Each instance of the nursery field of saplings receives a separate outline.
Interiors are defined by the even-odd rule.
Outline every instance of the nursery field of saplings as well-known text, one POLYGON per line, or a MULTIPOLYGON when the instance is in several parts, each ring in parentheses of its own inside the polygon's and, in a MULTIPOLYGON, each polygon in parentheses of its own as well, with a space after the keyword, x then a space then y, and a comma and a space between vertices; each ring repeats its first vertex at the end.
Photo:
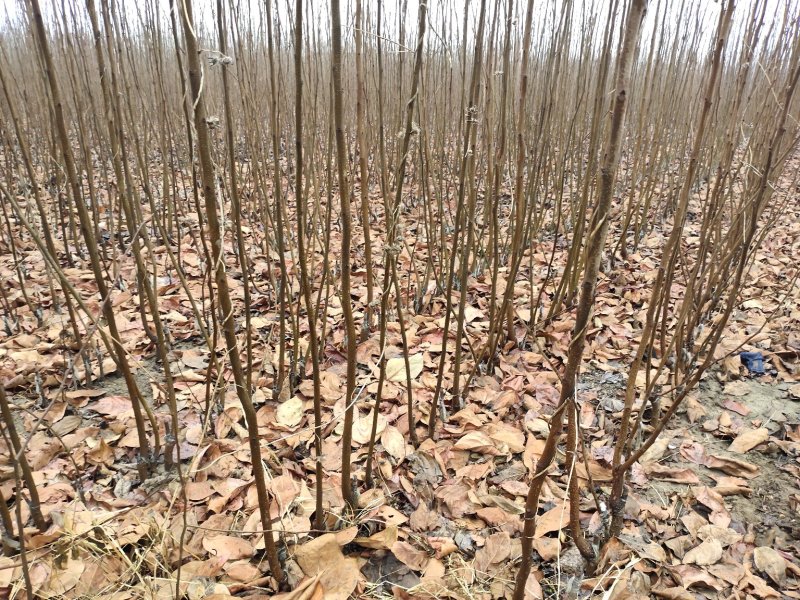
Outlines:
POLYGON ((268 599, 739 599, 800 598, 800 4, 795 0, 400 0, 8 0, 0 15, 0 599, 268 599))

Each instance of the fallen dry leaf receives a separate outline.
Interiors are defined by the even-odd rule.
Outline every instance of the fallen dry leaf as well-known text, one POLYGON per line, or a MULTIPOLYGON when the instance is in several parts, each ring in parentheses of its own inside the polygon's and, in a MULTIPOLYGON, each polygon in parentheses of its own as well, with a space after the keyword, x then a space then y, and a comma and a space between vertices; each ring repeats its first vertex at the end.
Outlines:
POLYGON ((683 564, 695 564, 699 566, 705 566, 715 564, 722 558, 723 552, 723 548, 721 543, 718 539, 712 538, 708 538, 699 545, 687 552, 683 558, 683 564))
POLYGON ((691 565, 682 564, 684 565, 676 565, 670 568, 670 572, 684 588, 689 589, 696 587, 703 587, 716 590, 721 591, 724 586, 713 576, 706 569, 691 565))
POLYGON ((672 435, 667 435, 668 431, 661 435, 656 440, 639 459, 640 464, 645 465, 652 463, 661 459, 668 447, 672 439, 672 435))
POLYGON ((329 533, 321 536, 305 544, 294 547, 294 556, 298 564, 305 574, 310 577, 315 577, 319 575, 319 581, 324 591, 325 600, 347 600, 362 578, 357 559, 345 557, 342 552, 335 535, 329 533))
POLYGON ((426 552, 416 548, 409 543, 404 541, 397 541, 391 546, 391 551, 398 560, 414 571, 422 571, 426 569, 430 558, 426 552))
POLYGON ((200 482, 190 482, 186 484, 185 489, 187 497, 190 501, 200 501, 212 496, 215 492, 210 482, 206 481, 200 482))
POLYGON ((666 465, 662 465, 658 463, 651 463, 645 467, 645 471, 649 477, 659 480, 691 485, 701 483, 697 474, 689 468, 671 467, 666 465))
POLYGON ((278 406, 276 413, 276 422, 281 425, 288 428, 294 428, 301 422, 304 414, 302 400, 297 396, 293 396, 278 406))
POLYGON ((304 579, 293 591, 272 596, 272 600, 323 600, 326 596, 320 580, 320 574, 313 577, 304 579))
POLYGON ((456 442, 455 447, 462 450, 469 450, 486 454, 496 454, 497 450, 492 439, 487 434, 480 431, 471 431, 462 437, 456 442))
POLYGON ((740 380, 731 382, 725 385, 724 389, 724 393, 730 395, 738 397, 746 396, 751 391, 750 387, 746 381, 740 380))
POLYGON ((560 539, 547 537, 543 537, 538 539, 533 540, 533 547, 534 549, 544 561, 549 562, 554 561, 560 553, 561 547, 560 539))
POLYGON ((487 430, 488 435, 494 442, 501 454, 515 454, 523 452, 525 448, 525 436, 523 432, 515 427, 504 423, 493 423, 488 425, 487 430))
POLYGON ((203 548, 214 556, 223 557, 227 560, 233 561, 253 556, 255 549, 251 543, 241 538, 232 536, 221 535, 214 537, 205 537, 202 542, 203 548))
POLYGON ((239 562, 228 563, 223 567, 227 577, 237 582, 244 583, 253 581, 261 577, 261 572, 257 566, 247 561, 241 561, 239 562))
POLYGON ((781 554, 772 548, 764 546, 754 548, 753 555, 754 564, 759 571, 766 573, 772 581, 780 586, 782 586, 786 580, 787 561, 781 554))
POLYGON ((402 461, 407 456, 408 448, 405 437, 402 434, 395 426, 387 425, 384 429, 381 435, 381 443, 388 454, 397 461, 402 461))
POLYGON ((690 423, 695 423, 699 419, 707 415, 706 409, 699 402, 696 398, 690 396, 686 398, 687 414, 690 423))
POLYGON ((541 515, 536 518, 536 525, 534 538, 539 538, 551 532, 558 531, 567 525, 569 521, 569 504, 560 504, 541 515))
POLYGON ((656 587, 652 589, 653 595, 658 598, 664 598, 670 600, 696 600, 695 595, 682 586, 675 586, 671 587, 656 587))
POLYGON ((425 567, 422 580, 434 580, 444 578, 446 571, 445 565, 441 561, 436 558, 429 558, 427 566, 425 567))
POLYGON ((83 574, 85 569, 85 564, 83 560, 77 559, 67 559, 63 565, 53 567, 42 587, 37 592, 37 597, 49 599, 62 598, 76 586, 83 574))
POLYGON ((667 562, 667 556, 665 551, 658 543, 651 541, 646 543, 641 537, 623 534, 616 536, 623 544, 635 552, 641 557, 652 561, 659 564, 667 562))
POLYGON ((746 416, 750 414, 751 409, 741 403, 731 399, 726 399, 722 404, 723 407, 736 413, 742 416, 746 416))
POLYGON ((533 570, 526 581, 525 588, 525 600, 540 600, 544 598, 544 594, 539 579, 542 574, 535 570, 533 570))
POLYGON ((493 565, 501 563, 507 559, 511 551, 510 536, 505 532, 493 534, 486 538, 484 546, 476 552, 473 564, 476 571, 482 574, 490 574, 490 570, 493 565))
POLYGON ((715 477, 717 484, 713 489, 718 493, 723 496, 740 495, 749 496, 752 494, 752 490, 747 484, 747 480, 737 477, 721 476, 719 477, 715 477))
MULTIPOLYGON (((366 416, 358 418, 354 422, 352 432, 352 440, 355 445, 364 445, 369 443, 371 437, 373 422, 373 412, 369 412, 366 416)), ((380 436, 383 432, 387 425, 387 419, 378 412, 376 436, 380 436)))
POLYGON ((411 528, 416 531, 423 532, 431 530, 437 527, 439 523, 439 515, 436 511, 430 510, 425 502, 421 502, 417 508, 410 516, 409 520, 411 528))
POLYGON ((737 586, 745 574, 745 568, 740 564, 733 564, 722 562, 709 566, 708 570, 711 574, 733 586, 737 586))
POLYGON ((759 474, 759 468, 755 465, 736 458, 719 455, 708 455, 705 465, 710 468, 720 470, 729 475, 741 477, 748 479, 755 477, 759 474))
MULTIPOLYGON (((403 356, 390 359, 386 362, 385 374, 387 381, 403 383, 407 381, 405 361, 403 356)), ((410 378, 413 380, 419 376, 423 369, 423 353, 418 353, 408 357, 410 373, 410 378)))
POLYGON ((745 453, 749 451, 769 439, 769 430, 763 427, 756 429, 749 429, 741 432, 732 442, 728 449, 729 451, 737 453, 745 453))
POLYGON ((398 538, 398 529, 396 525, 388 525, 382 530, 368 537, 356 537, 353 542, 363 547, 384 550, 391 550, 398 538))
POLYGON ((131 400, 127 397, 121 396, 107 396, 91 404, 88 408, 106 416, 121 418, 133 413, 131 400))
MULTIPOLYGON (((610 482, 612 479, 612 474, 611 469, 602 465, 598 461, 592 460, 588 460, 589 472, 593 482, 597 483, 604 482, 610 482)), ((575 470, 576 475, 581 479, 586 480, 588 479, 586 467, 583 461, 581 461, 576 463, 575 470)))
POLYGON ((718 526, 713 524, 709 524, 701 526, 697 531, 697 536, 702 540, 714 539, 719 540, 722 545, 726 547, 736 543, 742 540, 743 536, 732 529, 718 526))

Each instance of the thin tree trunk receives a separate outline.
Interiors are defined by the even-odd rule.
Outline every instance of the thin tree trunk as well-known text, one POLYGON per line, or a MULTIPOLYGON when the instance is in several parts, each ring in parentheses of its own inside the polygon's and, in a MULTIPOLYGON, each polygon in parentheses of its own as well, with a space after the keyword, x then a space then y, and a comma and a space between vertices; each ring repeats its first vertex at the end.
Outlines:
POLYGON ((551 420, 549 432, 526 498, 522 539, 522 559, 515 583, 514 600, 524 600, 525 588, 531 568, 531 552, 541 489, 556 452, 556 448, 563 426, 564 410, 574 410, 575 389, 586 340, 586 334, 594 304, 600 262, 609 226, 609 212, 613 196, 615 178, 618 166, 631 69, 645 11, 646 0, 632 0, 626 19, 625 31, 617 66, 615 92, 610 129, 602 162, 597 202, 591 218, 586 247, 585 267, 577 310, 557 409, 551 420))
POLYGON ((284 585, 285 577, 279 558, 271 526, 270 503, 261 455, 260 439, 256 414, 240 356, 235 329, 235 318, 229 289, 217 207, 214 164, 212 160, 206 110, 202 87, 202 77, 200 60, 192 15, 192 0, 180 0, 184 3, 181 14, 187 53, 188 67, 194 113, 194 120, 208 227, 213 261, 212 265, 221 315, 221 324, 226 343, 227 356, 231 366, 237 395, 241 403, 249 435, 248 439, 263 531, 267 556, 272 575, 280 586, 284 585))

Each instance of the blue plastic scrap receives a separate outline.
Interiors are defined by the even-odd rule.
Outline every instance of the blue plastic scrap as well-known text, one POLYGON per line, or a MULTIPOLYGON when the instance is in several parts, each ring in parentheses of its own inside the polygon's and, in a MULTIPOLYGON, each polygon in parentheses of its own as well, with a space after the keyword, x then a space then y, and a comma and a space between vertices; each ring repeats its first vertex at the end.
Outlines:
POLYGON ((748 370, 751 373, 760 375, 765 373, 763 356, 761 352, 740 352, 740 359, 742 363, 748 370))

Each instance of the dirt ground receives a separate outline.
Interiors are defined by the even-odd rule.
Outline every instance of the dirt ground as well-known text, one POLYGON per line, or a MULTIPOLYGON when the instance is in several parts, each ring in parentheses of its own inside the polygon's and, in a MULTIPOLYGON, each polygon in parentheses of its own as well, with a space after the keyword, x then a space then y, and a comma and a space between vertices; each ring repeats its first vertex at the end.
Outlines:
MULTIPOLYGON (((706 455, 717 455, 745 461, 757 467, 757 474, 746 482, 749 491, 725 496, 726 506, 732 518, 730 527, 742 533, 753 532, 757 545, 782 545, 800 538, 800 458, 793 456, 791 447, 782 447, 774 440, 785 440, 800 424, 800 399, 790 392, 791 385, 769 374, 720 383, 716 372, 711 371, 691 396, 693 406, 700 405, 705 414, 697 415, 692 410, 682 409, 669 425, 666 434, 673 437, 659 463, 676 471, 688 469, 697 476, 700 485, 714 486, 721 473, 689 459, 680 452, 681 445, 693 441, 702 446, 706 455), (743 427, 766 427, 771 439, 743 455, 728 450, 735 433, 743 427)), ((613 411, 620 408, 625 381, 620 372, 600 372, 587 377, 582 388, 598 390, 598 404, 613 411)), ((644 494, 649 501, 668 509, 676 504, 670 500, 691 494, 692 484, 651 478, 644 489, 633 490, 644 494)))

